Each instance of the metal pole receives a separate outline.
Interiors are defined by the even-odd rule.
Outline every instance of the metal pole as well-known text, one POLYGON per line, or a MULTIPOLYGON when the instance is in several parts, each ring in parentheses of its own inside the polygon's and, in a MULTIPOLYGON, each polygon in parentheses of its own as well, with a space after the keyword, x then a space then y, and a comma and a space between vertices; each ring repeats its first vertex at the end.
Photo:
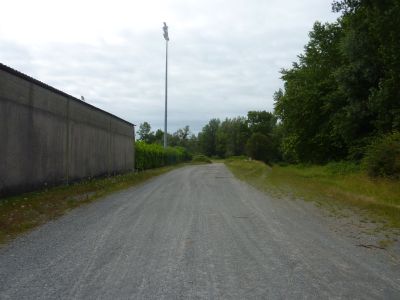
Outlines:
POLYGON ((167 106, 168 88, 168 38, 166 41, 166 60, 165 79, 165 113, 164 132, 164 148, 168 147, 167 146, 167 106))

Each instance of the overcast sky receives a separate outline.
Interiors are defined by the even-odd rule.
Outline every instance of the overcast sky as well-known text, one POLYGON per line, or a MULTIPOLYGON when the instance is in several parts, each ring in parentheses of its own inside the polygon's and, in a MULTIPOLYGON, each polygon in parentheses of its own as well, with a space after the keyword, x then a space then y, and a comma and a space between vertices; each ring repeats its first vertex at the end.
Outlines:
POLYGON ((0 0, 1 7, 0 28, 0 62, 14 68, 76 97, 84 96, 87 102, 136 124, 147 121, 152 125, 152 129, 163 128, 164 107, 165 44, 162 34, 162 24, 165 20, 169 27, 170 40, 169 49, 169 133, 188 124, 195 133, 211 118, 221 118, 245 115, 250 110, 273 110, 273 93, 282 86, 279 70, 289 66, 302 51, 313 24, 317 19, 322 22, 333 21, 339 16, 331 12, 331 0, 187 0, 131 1, 115 0, 109 1, 67 0, 0 0))

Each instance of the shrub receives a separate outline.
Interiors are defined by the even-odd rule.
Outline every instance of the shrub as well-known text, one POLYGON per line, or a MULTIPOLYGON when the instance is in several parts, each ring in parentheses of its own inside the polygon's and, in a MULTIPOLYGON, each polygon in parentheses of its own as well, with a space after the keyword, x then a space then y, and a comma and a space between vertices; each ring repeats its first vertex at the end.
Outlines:
POLYGON ((270 163, 274 160, 275 156, 275 151, 273 143, 271 138, 264 135, 260 133, 255 133, 254 132, 248 141, 246 146, 248 155, 253 159, 259 160, 264 162, 266 163, 270 163))
POLYGON ((212 162, 207 156, 203 155, 195 155, 194 157, 193 155, 192 162, 205 163, 212 163, 212 162))
POLYGON ((371 177, 381 177, 400 178, 400 132, 396 132, 394 133, 385 135, 377 139, 367 147, 366 154, 363 160, 363 165, 366 170, 371 177))
POLYGON ((140 141, 135 143, 135 169, 142 170, 160 167, 168 165, 176 164, 181 162, 190 160, 192 158, 189 154, 184 148, 180 147, 167 147, 165 150, 160 144, 148 144, 140 141))

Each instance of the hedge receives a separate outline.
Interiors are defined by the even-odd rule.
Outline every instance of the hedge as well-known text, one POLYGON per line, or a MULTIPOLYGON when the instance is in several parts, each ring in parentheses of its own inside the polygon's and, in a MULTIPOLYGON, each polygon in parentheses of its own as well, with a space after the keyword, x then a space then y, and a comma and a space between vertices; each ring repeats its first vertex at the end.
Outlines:
POLYGON ((167 147, 165 150, 160 144, 148 144, 144 142, 140 141, 135 143, 135 169, 142 170, 160 167, 168 165, 176 164, 182 162, 190 160, 191 158, 190 154, 182 147, 167 147))

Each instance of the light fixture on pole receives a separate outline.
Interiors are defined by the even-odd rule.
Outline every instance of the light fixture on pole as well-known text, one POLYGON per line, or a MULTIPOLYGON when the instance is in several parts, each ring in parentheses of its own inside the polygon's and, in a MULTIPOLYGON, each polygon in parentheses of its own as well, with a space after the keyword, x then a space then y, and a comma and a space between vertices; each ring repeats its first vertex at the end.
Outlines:
POLYGON ((167 106, 168 86, 168 44, 169 40, 168 31, 168 27, 164 21, 164 24, 163 29, 164 33, 163 35, 166 42, 166 60, 165 79, 165 112, 164 131, 164 148, 168 147, 167 146, 167 106))

